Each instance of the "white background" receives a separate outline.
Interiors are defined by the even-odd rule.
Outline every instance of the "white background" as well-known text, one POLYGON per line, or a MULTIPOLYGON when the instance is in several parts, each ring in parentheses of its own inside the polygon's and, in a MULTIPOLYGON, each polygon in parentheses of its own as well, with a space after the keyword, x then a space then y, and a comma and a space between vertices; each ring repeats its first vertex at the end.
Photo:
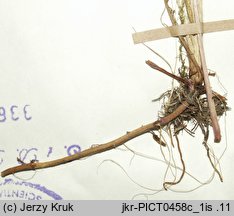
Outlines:
MULTIPOLYGON (((133 27, 138 31, 161 27, 160 18, 163 8, 163 1, 151 0, 101 0, 97 1, 57 0, 0 0, 0 106, 6 108, 7 116, 6 122, 0 123, 0 150, 4 149, 3 162, 0 166, 1 170, 16 165, 17 149, 37 147, 37 158, 41 161, 67 156, 65 146, 79 144, 83 150, 94 144, 100 144, 111 140, 139 126, 156 120, 160 106, 152 100, 171 87, 171 79, 148 68, 144 62, 149 59, 168 69, 166 65, 154 54, 141 45, 134 45, 132 39, 133 27), (21 118, 17 121, 11 121, 9 109, 13 104, 19 107, 16 114, 21 118), (21 108, 26 104, 30 105, 29 110, 32 120, 24 121, 21 108), (53 147, 53 153, 47 158, 48 147, 53 147)), ((130 165, 133 154, 128 151, 113 150, 86 159, 57 167, 38 171, 30 181, 44 185, 59 194, 65 199, 130 199, 138 193, 153 193, 134 184, 116 164, 109 162, 104 163, 97 172, 98 166, 103 160, 111 159, 123 166, 134 180, 145 186, 161 189, 166 165, 160 162, 135 156, 130 165)), ((147 198, 152 199, 234 199, 234 190, 233 159, 234 155, 232 125, 234 121, 233 111, 229 111, 226 120, 228 144, 227 150, 221 161, 222 172, 224 177, 222 184, 216 175, 213 182, 191 193, 161 192, 147 198)), ((208 67, 216 72, 228 92, 228 103, 231 108, 233 104, 234 31, 208 34, 204 36, 205 49, 208 67)), ((195 138, 182 134, 181 145, 187 170, 202 181, 206 181, 213 174, 203 146, 201 135, 198 131, 195 138)), ((231 0, 216 1, 206 0, 204 4, 204 21, 210 21, 233 18, 234 4, 231 0)), ((145 135, 128 143, 130 147, 140 152, 162 159, 159 146, 149 136, 145 135)), ((166 39, 149 43, 151 47, 162 55, 174 66, 176 56, 176 39, 166 39)), ((220 118, 223 137, 221 144, 214 144, 211 136, 210 143, 219 157, 225 146, 224 118, 220 118)), ((193 179, 187 178, 173 189, 184 191, 194 188, 198 185, 193 179)), ((216 78, 211 78, 215 89, 224 94, 216 78)), ((29 178, 34 173, 23 173, 16 175, 20 178, 29 178)), ((26 160, 30 160, 34 156, 29 154, 26 160)), ((163 21, 169 24, 166 14, 163 21)), ((176 161, 180 167, 180 160, 176 161)))

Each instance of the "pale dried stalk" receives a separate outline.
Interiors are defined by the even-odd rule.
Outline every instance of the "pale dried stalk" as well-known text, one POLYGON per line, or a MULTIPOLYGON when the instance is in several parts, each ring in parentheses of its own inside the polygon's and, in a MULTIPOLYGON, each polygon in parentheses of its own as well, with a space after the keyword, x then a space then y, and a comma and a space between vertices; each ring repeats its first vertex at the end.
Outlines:
MULTIPOLYGON (((200 84, 202 81, 203 80, 201 76, 202 72, 201 73, 201 68, 196 59, 193 52, 189 46, 185 38, 181 36, 178 36, 180 42, 186 51, 188 56, 189 62, 190 60, 190 65, 194 65, 192 67, 196 68, 193 70, 191 70, 191 77, 194 82, 194 84, 200 84), (195 75, 196 73, 196 76, 192 76, 195 75)), ((169 0, 164 0, 165 6, 169 16, 172 23, 172 25, 178 25, 178 24, 174 15, 174 12, 170 7, 168 3, 169 0)))
POLYGON ((187 11, 188 18, 190 22, 190 23, 194 23, 194 18, 193 11, 191 5, 191 1, 189 0, 185 0, 186 11, 187 11))
MULTIPOLYGON (((201 68, 201 61, 199 49, 198 39, 197 35, 189 35, 185 37, 185 39, 191 51, 194 55, 194 57, 196 60, 200 68, 201 68)), ((189 58, 189 62, 190 76, 193 81, 198 84, 203 82, 203 76, 201 72, 202 71, 198 72, 196 67, 190 59, 189 58)), ((182 2, 184 2, 187 14, 184 15, 184 19, 186 23, 193 23, 195 22, 194 11, 193 13, 192 2, 189 0, 182 0, 182 2)), ((203 19, 202 10, 202 1, 200 1, 199 6, 199 19, 201 23, 203 19)))

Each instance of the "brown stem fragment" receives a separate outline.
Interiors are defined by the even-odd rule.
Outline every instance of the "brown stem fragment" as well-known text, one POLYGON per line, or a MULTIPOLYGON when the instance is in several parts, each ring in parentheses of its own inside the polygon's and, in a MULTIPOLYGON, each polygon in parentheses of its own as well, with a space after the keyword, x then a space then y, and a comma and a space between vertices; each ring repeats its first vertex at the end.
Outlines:
POLYGON ((146 63, 148 65, 152 68, 159 71, 172 78, 187 85, 191 84, 190 83, 187 79, 184 79, 169 72, 159 66, 153 62, 149 60, 147 60, 146 63))
POLYGON ((1 174, 2 177, 19 172, 24 171, 40 169, 51 167, 52 167, 70 162, 76 160, 86 157, 90 156, 109 150, 113 149, 136 137, 148 132, 155 130, 159 128, 159 121, 158 121, 151 123, 136 129, 120 137, 119 138, 107 143, 99 145, 95 145, 95 146, 70 156, 69 156, 59 159, 46 162, 42 162, 30 163, 24 164, 17 166, 4 170, 1 174))
POLYGON ((176 118, 182 113, 186 110, 185 109, 189 106, 189 103, 187 101, 183 101, 179 107, 172 113, 160 119, 160 121, 162 125, 166 125, 170 122, 176 118))
POLYGON ((82 151, 73 155, 62 158, 59 159, 46 162, 41 162, 27 163, 7 169, 2 172, 1 173, 1 177, 3 177, 20 172, 25 171, 40 169, 52 167, 64 164, 90 156, 110 150, 115 148, 135 138, 151 131, 158 130, 166 125, 177 117, 186 109, 189 104, 187 102, 183 102, 174 112, 167 116, 162 118, 161 119, 140 127, 134 130, 129 132, 122 136, 112 141, 108 142, 104 144, 96 145, 95 146, 88 149, 82 151))
POLYGON ((152 131, 150 132, 152 135, 154 140, 160 145, 164 147, 166 147, 166 143, 162 141, 162 139, 152 131))
MULTIPOLYGON (((209 79, 208 70, 207 68, 205 56, 203 42, 203 38, 201 34, 198 34, 198 42, 200 50, 200 54, 202 65, 202 69, 205 86, 208 103, 210 112, 210 116, 212 124, 212 126, 214 134, 214 142, 216 142, 217 143, 221 141, 221 136, 220 127, 218 121, 217 115, 214 102, 212 98, 212 92, 210 83, 209 79)), ((198 4, 196 0, 194 2, 194 9, 195 19, 198 24, 200 22, 199 19, 198 4)))

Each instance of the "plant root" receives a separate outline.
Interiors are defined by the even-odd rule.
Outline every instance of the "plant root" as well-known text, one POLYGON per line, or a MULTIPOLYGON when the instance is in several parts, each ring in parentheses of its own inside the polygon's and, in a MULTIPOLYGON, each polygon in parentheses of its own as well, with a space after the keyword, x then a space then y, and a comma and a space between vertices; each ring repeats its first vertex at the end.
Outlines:
POLYGON ((181 164, 182 162, 182 173, 179 179, 178 180, 178 181, 173 182, 169 182, 167 181, 163 183, 163 186, 166 191, 169 184, 170 185, 174 185, 179 184, 182 180, 185 174, 185 164, 183 159, 182 152, 180 146, 179 140, 177 135, 175 135, 176 140, 177 144, 178 151, 180 156, 181 164))

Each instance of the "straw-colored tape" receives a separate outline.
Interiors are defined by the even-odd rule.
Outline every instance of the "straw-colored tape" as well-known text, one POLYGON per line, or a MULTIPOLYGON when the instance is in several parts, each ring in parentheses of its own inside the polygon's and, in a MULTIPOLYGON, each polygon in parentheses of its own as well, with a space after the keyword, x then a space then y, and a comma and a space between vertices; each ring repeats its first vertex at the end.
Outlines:
POLYGON ((226 20, 210 22, 202 23, 196 23, 180 25, 176 26, 172 26, 164 28, 150 30, 142 32, 138 32, 133 34, 133 40, 135 44, 142 43, 150 41, 173 37, 203 33, 208 33, 221 31, 234 30, 234 19, 229 19, 231 20, 226 20))

